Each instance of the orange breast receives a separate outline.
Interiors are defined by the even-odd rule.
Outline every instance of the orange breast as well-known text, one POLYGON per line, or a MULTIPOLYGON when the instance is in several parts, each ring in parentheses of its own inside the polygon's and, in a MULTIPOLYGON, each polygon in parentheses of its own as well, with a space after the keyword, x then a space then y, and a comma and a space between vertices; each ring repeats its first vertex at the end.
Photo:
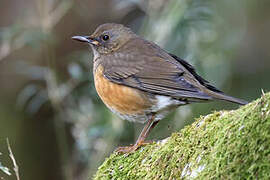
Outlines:
POLYGON ((143 92, 139 90, 125 86, 114 83, 113 83, 104 77, 103 73, 103 69, 102 65, 99 65, 95 71, 94 75, 95 85, 97 91, 100 97, 107 106, 112 109, 122 114, 131 115, 142 114, 146 110, 151 107, 150 102, 147 97, 147 95, 143 92))

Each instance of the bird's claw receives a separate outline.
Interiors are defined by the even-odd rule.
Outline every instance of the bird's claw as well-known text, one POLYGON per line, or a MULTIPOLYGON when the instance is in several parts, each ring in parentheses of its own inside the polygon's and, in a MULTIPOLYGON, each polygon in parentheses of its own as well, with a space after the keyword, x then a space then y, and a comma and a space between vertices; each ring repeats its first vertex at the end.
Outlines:
POLYGON ((134 152, 142 146, 148 145, 149 144, 153 142, 154 141, 140 141, 142 142, 137 142, 136 144, 128 146, 120 147, 119 147, 115 150, 116 152, 125 154, 128 153, 132 153, 134 152))

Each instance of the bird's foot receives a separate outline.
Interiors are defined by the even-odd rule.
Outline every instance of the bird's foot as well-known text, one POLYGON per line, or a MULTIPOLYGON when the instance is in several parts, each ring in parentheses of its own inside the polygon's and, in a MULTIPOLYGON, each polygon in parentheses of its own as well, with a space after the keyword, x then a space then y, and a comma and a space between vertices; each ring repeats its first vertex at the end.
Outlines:
POLYGON ((119 153, 124 153, 122 154, 130 153, 134 152, 142 146, 144 146, 153 142, 154 141, 140 141, 133 145, 121 147, 118 147, 115 151, 119 153))

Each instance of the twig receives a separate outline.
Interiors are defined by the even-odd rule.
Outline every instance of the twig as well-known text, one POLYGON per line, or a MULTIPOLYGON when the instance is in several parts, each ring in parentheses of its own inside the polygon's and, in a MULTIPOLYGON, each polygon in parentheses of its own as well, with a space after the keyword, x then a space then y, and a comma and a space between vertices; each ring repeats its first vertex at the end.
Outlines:
POLYGON ((14 168, 13 169, 15 173, 17 180, 20 180, 19 173, 19 168, 17 164, 14 156, 12 152, 8 138, 7 139, 7 143, 8 147, 9 155, 13 163, 14 168))

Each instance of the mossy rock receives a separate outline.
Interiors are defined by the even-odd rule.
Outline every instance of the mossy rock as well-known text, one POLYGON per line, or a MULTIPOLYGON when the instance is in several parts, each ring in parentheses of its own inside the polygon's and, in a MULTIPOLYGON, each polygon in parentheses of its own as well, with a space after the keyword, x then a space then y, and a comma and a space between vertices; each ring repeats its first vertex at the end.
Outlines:
POLYGON ((130 180, 135 179, 213 179, 270 179, 270 93, 267 93, 257 100, 236 110, 215 112, 204 117, 200 117, 191 125, 187 126, 179 132, 174 133, 168 138, 159 142, 145 146, 133 153, 127 155, 114 153, 99 167, 94 179, 126 179, 130 180))

